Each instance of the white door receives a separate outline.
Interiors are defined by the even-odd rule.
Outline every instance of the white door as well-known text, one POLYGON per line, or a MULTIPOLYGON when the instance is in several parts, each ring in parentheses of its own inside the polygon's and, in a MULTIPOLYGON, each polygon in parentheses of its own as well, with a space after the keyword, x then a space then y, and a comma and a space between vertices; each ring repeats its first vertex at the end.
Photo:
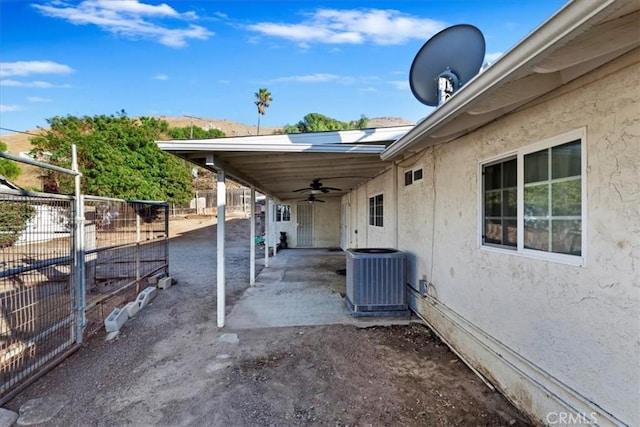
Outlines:
POLYGON ((297 247, 313 247, 313 204, 309 203, 297 204, 297 247))

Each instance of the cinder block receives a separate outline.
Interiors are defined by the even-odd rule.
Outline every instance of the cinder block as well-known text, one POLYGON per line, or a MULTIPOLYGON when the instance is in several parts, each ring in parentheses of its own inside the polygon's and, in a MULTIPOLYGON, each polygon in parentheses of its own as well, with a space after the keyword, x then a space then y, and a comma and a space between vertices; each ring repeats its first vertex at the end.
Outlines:
POLYGON ((173 282, 171 277, 164 277, 158 281, 157 287, 160 289, 167 289, 172 286, 172 284, 173 282))
POLYGON ((124 309, 127 313, 129 318, 130 318, 136 315, 140 309, 140 305, 139 305, 136 300, 131 302, 127 303, 124 308, 124 309))
POLYGON ((121 327, 125 324, 128 319, 128 315, 126 311, 119 308, 115 308, 104 321, 106 332, 115 332, 119 331, 121 327))
POLYGON ((165 274, 166 273, 162 272, 149 277, 147 280, 150 285, 156 285, 159 281, 159 280, 165 276, 165 274))
POLYGON ((156 297, 157 293, 157 287, 148 287, 140 292, 135 300, 138 304, 140 309, 144 308, 147 305, 156 297))

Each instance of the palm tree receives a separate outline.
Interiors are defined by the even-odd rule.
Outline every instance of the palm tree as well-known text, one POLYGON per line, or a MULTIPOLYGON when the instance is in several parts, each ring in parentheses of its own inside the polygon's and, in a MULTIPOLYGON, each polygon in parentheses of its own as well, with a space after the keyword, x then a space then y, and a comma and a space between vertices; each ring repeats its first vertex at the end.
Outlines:
POLYGON ((258 92, 255 93, 256 100, 255 103, 257 107, 258 111, 258 118, 257 133, 259 136, 260 126, 260 116, 265 114, 267 109, 270 105, 273 100, 270 92, 265 88, 260 88, 258 92))

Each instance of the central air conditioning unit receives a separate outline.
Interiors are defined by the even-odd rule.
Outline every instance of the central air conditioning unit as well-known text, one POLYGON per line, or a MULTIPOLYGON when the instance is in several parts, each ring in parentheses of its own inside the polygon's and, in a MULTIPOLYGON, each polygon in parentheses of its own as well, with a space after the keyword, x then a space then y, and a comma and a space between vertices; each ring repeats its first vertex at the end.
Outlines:
POLYGON ((346 303, 353 317, 397 317, 410 316, 405 286, 406 282, 406 254, 393 249, 379 248, 362 248, 360 249, 347 249, 346 254, 347 261, 346 282, 346 303))

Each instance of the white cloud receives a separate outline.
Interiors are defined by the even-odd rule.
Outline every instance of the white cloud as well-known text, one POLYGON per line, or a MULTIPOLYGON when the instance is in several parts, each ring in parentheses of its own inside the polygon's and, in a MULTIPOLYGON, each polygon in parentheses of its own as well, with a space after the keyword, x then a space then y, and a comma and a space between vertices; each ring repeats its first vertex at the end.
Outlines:
POLYGON ((166 25, 166 19, 183 20, 194 20, 199 18, 194 12, 180 13, 167 4, 153 5, 142 3, 137 0, 83 0, 78 5, 70 4, 59 1, 52 1, 47 4, 34 4, 33 7, 40 11, 43 15, 64 20, 76 25, 96 25, 102 29, 123 37, 134 39, 149 39, 170 47, 181 47, 186 46, 189 39, 196 39, 205 40, 215 34, 200 25, 189 24, 186 28, 172 28, 166 25))
POLYGON ((35 81, 25 82, 7 79, 2 79, 4 80, 0 80, 0 86, 11 87, 18 87, 41 88, 47 89, 50 88, 67 88, 71 86, 67 84, 58 85, 43 81, 35 81))
POLYGON ((425 18, 419 18, 394 10, 370 9, 353 10, 319 9, 311 13, 307 14, 305 19, 298 23, 285 23, 263 22, 248 26, 249 30, 268 36, 282 38, 307 46, 311 43, 338 44, 359 44, 370 43, 378 45, 393 45, 402 44, 412 39, 425 40, 446 26, 443 22, 425 18))
POLYGON ((278 83, 330 83, 349 84, 373 82, 380 80, 376 77, 366 76, 357 77, 347 76, 342 76, 334 74, 324 73, 314 73, 316 74, 290 76, 282 77, 270 80, 266 82, 267 84, 278 83))
POLYGON ((0 112, 11 112, 20 111, 24 109, 23 107, 16 105, 10 105, 0 104, 0 112))
POLYGON ((405 79, 407 80, 403 80, 389 81, 388 83, 395 87, 396 89, 403 90, 410 90, 409 78, 405 79))
POLYGON ((153 77, 153 79, 158 80, 163 80, 161 81, 167 80, 169 79, 168 75, 164 74, 158 74, 153 77))
POLYGON ((26 99, 30 102, 37 103, 47 103, 52 102, 52 99, 48 98, 36 97, 29 97, 26 99))
POLYGON ((0 62, 0 77, 17 76, 25 76, 33 74, 69 74, 75 72, 72 68, 66 65, 50 61, 19 61, 17 62, 0 62))
POLYGON ((157 5, 157 6, 141 3, 137 0, 92 0, 82 2, 88 7, 94 7, 97 9, 102 9, 112 11, 116 13, 120 12, 141 15, 161 16, 170 17, 178 17, 179 13, 173 8, 166 4, 157 5))
POLYGON ((270 83, 294 82, 303 83, 316 83, 335 82, 341 79, 341 77, 337 75, 332 74, 318 73, 307 75, 290 76, 278 78, 271 80, 270 83))

